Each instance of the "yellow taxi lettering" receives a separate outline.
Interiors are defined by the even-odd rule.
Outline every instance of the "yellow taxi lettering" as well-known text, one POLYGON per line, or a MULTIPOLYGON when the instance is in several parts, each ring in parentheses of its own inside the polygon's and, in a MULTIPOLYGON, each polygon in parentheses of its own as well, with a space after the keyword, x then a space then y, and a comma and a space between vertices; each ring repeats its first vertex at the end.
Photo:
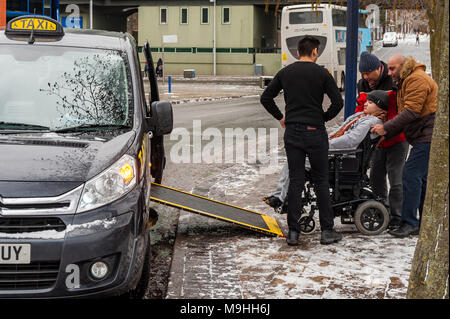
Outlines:
POLYGON ((34 22, 31 18, 29 21, 28 19, 28 25, 27 23, 26 29, 33 29, 34 27, 34 22))
POLYGON ((43 27, 44 20, 36 19, 37 25, 35 28, 41 30, 45 30, 44 25, 43 27))

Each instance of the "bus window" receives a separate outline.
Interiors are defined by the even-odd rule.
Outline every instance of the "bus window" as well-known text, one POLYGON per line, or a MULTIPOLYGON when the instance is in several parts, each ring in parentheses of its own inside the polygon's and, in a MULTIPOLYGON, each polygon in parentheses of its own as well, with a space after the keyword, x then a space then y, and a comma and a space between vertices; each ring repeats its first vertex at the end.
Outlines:
MULTIPOLYGON (((289 51, 294 58, 298 58, 298 53, 297 55, 298 47, 298 43, 302 38, 303 40, 304 36, 295 36, 286 39, 286 43, 289 51)), ((319 52, 319 57, 321 56, 325 49, 327 41, 327 38, 323 36, 319 36, 315 35, 313 36, 318 39, 320 41, 319 52)))
POLYGON ((338 64, 341 65, 345 65, 346 63, 346 48, 340 48, 338 51, 338 64))
POLYGON ((321 11, 305 11, 307 12, 301 11, 303 12, 293 12, 289 13, 289 24, 310 24, 323 23, 323 12, 321 11))
POLYGON ((346 11, 333 9, 332 12, 332 18, 333 26, 336 27, 346 27, 347 23, 347 20, 346 11))
POLYGON ((14 1, 8 1, 7 4, 7 10, 12 11, 23 12, 27 12, 27 0, 18 0, 14 1))
POLYGON ((360 12, 358 19, 358 27, 361 28, 367 28, 368 26, 366 24, 367 18, 367 14, 361 13, 360 12))
MULTIPOLYGON (((346 11, 333 9, 332 12, 332 16, 333 26, 336 27, 346 27, 347 25, 347 15, 346 11)), ((358 22, 358 27, 361 28, 367 28, 366 24, 367 14, 361 13, 359 13, 358 22)))

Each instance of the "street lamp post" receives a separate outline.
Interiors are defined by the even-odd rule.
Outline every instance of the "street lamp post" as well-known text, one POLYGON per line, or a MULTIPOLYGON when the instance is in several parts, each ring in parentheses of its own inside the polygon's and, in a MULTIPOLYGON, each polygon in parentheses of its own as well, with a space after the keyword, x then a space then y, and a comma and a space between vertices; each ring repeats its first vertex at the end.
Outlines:
POLYGON ((212 1, 214 5, 213 16, 213 73, 215 77, 216 75, 216 0, 210 0, 211 3, 212 1))
POLYGON ((93 0, 90 0, 90 29, 93 29, 93 0))

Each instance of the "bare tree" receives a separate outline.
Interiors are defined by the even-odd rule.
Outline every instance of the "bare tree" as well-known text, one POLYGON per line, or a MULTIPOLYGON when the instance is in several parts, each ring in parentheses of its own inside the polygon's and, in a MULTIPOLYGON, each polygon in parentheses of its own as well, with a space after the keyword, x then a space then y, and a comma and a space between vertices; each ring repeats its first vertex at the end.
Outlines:
POLYGON ((443 16, 442 20, 433 22, 442 26, 441 35, 434 44, 439 44, 439 48, 431 48, 439 52, 439 60, 434 63, 439 65, 439 76, 436 71, 432 74, 438 78, 439 92, 439 98, 431 147, 427 189, 419 237, 414 256, 407 295, 408 298, 449 298, 449 218, 448 212, 449 194, 449 177, 448 173, 449 165, 449 132, 448 128, 449 122, 448 118, 449 112, 449 35, 448 31, 449 23, 449 1, 442 0, 437 4, 443 6, 442 15, 437 12, 438 16, 443 16))

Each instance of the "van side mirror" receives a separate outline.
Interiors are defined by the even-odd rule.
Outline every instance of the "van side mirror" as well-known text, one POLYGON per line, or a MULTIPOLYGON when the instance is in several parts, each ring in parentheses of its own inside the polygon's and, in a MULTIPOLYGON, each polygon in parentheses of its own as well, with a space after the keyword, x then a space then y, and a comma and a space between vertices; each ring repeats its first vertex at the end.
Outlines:
POLYGON ((148 130, 152 132, 154 136, 160 136, 172 133, 173 125, 173 112, 171 103, 167 101, 156 101, 151 104, 151 118, 146 118, 148 130))

